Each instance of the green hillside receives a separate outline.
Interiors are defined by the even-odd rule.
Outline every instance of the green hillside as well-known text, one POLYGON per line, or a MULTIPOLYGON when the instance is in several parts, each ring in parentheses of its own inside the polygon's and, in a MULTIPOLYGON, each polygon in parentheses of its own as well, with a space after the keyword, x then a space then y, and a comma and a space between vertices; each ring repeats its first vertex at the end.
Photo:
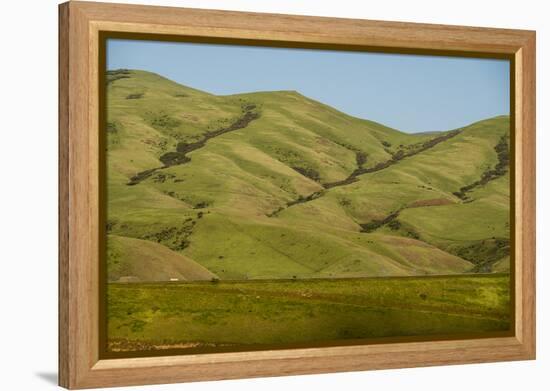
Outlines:
POLYGON ((108 242, 108 257, 109 281, 135 282, 142 281, 185 281, 210 280, 217 277, 205 268, 183 255, 173 251, 157 243, 145 240, 109 235, 108 242))
POLYGON ((186 87, 149 72, 133 70, 108 71, 107 98, 107 197, 108 267, 109 281, 150 281, 219 279, 223 280, 364 277, 505 272, 509 271, 509 117, 490 118, 460 129, 434 133, 407 134, 370 121, 352 117, 291 90, 218 96, 186 87))

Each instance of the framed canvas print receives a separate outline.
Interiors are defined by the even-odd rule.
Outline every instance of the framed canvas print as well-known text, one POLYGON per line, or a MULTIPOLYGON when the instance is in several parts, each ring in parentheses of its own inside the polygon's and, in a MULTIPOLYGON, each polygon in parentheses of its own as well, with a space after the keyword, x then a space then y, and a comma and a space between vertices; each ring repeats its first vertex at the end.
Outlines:
POLYGON ((83 388, 528 359, 535 358, 535 32, 527 31, 79 2, 60 4, 60 385, 69 388, 83 388))

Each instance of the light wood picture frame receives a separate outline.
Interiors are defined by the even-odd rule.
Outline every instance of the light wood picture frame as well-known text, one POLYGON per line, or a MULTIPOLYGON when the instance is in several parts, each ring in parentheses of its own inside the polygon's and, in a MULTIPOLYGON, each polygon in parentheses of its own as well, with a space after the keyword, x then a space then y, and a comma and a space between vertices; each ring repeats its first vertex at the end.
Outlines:
POLYGON ((59 5, 59 385, 71 389, 303 374, 535 359, 535 31, 517 30, 267 14, 72 1, 59 5), (422 341, 399 341, 372 344, 128 358, 103 358, 100 351, 100 320, 102 310, 100 300, 101 206, 103 201, 100 180, 102 168, 99 133, 101 128, 100 97, 100 40, 104 32, 158 35, 204 41, 248 42, 267 46, 344 48, 348 50, 371 50, 395 53, 438 54, 508 58, 511 62, 511 96, 514 110, 511 114, 515 149, 513 193, 515 226, 511 236, 514 262, 511 272, 513 279, 512 295, 515 321, 513 335, 487 338, 422 341))

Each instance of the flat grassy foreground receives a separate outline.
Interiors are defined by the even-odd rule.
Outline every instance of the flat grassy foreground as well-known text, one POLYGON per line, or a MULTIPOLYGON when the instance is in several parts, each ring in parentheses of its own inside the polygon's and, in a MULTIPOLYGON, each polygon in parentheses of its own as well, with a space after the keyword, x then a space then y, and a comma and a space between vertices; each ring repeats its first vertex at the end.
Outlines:
POLYGON ((176 348, 212 347, 246 345, 311 343, 347 339, 489 332, 509 330, 511 323, 510 315, 509 274, 504 274, 441 277, 419 277, 334 280, 168 283, 109 283, 108 288, 108 343, 110 351, 137 351, 176 348))

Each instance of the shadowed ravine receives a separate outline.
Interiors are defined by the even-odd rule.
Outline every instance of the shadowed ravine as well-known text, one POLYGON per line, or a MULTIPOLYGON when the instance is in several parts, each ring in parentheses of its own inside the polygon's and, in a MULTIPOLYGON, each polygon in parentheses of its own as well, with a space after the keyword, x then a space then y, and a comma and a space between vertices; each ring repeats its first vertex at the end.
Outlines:
POLYGON ((326 183, 322 185, 324 189, 314 192, 307 196, 300 196, 298 199, 288 202, 285 207, 282 207, 266 215, 269 217, 275 217, 281 212, 295 205, 312 201, 323 196, 326 190, 337 187, 349 185, 357 181, 359 176, 383 170, 397 163, 405 158, 413 156, 430 149, 442 142, 454 137, 460 133, 463 129, 458 129, 446 133, 440 136, 436 137, 421 144, 417 149, 407 152, 400 150, 394 154, 391 159, 379 163, 373 167, 369 168, 362 167, 367 158, 361 159, 357 158, 358 167, 346 178, 340 181, 326 183))
MULTIPOLYGON (((467 196, 466 195, 467 192, 471 191, 475 188, 485 185, 492 181, 497 179, 506 174, 509 165, 508 144, 505 136, 503 136, 494 148, 494 149, 497 154, 498 161, 494 168, 483 173, 480 180, 477 181, 472 184, 463 187, 457 192, 452 193, 464 202, 470 202, 474 200, 467 196)), ((398 218, 401 211, 412 206, 407 206, 392 212, 384 218, 379 220, 373 220, 369 223, 361 224, 362 232, 372 232, 381 227, 390 223, 398 218)))
POLYGON ((506 136, 502 136, 498 143, 495 145, 494 149, 497 155, 498 162, 493 169, 485 171, 481 176, 480 179, 468 185, 463 187, 459 191, 452 193, 465 202, 472 201, 467 193, 492 181, 499 178, 507 173, 509 164, 509 150, 507 138, 506 136))
POLYGON ((256 105, 250 104, 244 107, 244 114, 227 127, 223 127, 213 131, 206 132, 201 140, 191 143, 179 142, 176 147, 176 151, 167 152, 158 158, 163 164, 163 166, 147 170, 140 172, 133 176, 127 184, 130 186, 135 185, 146 179, 159 170, 165 169, 170 167, 187 163, 191 161, 187 154, 204 147, 208 140, 222 135, 229 132, 245 128, 254 120, 258 119, 260 115, 255 111, 256 105))

